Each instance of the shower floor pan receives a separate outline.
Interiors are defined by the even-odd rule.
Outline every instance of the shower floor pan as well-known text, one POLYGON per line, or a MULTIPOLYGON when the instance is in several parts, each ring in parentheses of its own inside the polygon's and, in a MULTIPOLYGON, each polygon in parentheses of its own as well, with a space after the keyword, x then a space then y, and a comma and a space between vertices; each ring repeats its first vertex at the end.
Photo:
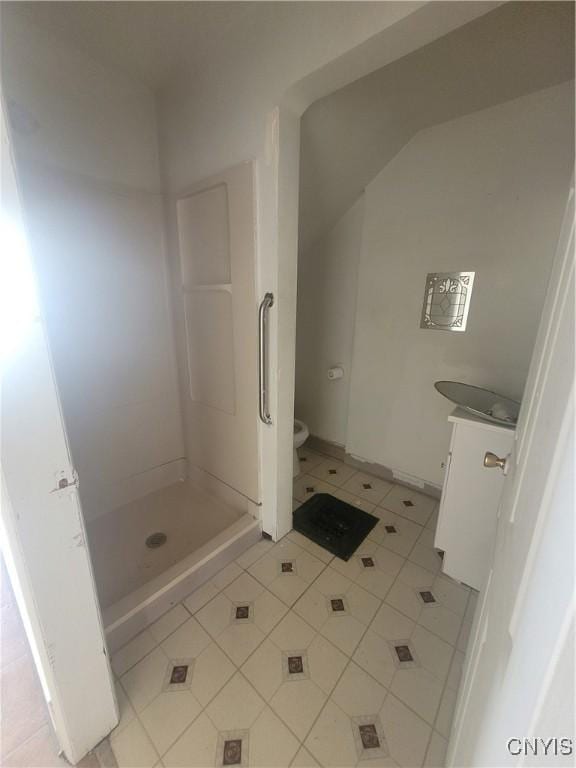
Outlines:
POLYGON ((109 651, 112 653, 233 560, 261 537, 261 523, 250 514, 237 510, 186 480, 162 489, 92 521, 87 526, 93 564, 109 651))

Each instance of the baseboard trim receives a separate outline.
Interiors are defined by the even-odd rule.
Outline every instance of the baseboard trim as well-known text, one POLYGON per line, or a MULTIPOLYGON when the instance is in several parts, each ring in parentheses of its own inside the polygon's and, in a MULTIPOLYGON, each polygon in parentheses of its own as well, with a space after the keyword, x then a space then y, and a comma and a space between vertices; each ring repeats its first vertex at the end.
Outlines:
POLYGON ((356 457, 346 453, 345 447, 340 444, 331 442, 311 434, 305 446, 321 454, 337 459, 358 470, 366 472, 380 478, 412 489, 437 499, 441 499, 441 488, 424 481, 412 483, 406 478, 400 478, 394 475, 393 470, 383 465, 356 457))
POLYGON ((306 447, 314 451, 345 462, 346 456, 345 447, 340 444, 329 441, 311 434, 306 442, 306 447))

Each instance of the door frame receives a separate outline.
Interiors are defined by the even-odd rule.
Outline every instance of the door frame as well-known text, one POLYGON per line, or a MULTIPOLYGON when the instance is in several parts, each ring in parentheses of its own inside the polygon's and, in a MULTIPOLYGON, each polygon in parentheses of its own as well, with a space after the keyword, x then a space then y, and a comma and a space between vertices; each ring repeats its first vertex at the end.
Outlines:
MULTIPOLYGON (((557 386, 562 377, 553 365, 553 354, 565 361, 567 344, 574 348, 574 328, 569 320, 574 276, 574 182, 572 178, 530 367, 512 452, 506 460, 512 464, 501 498, 494 558, 475 618, 458 698, 447 758, 448 766, 522 764, 524 756, 529 763, 531 752, 522 752, 525 739, 536 741, 570 738, 574 705, 569 660, 573 647, 575 608, 573 598, 574 559, 573 492, 575 371, 564 371, 563 388, 557 386), (535 511, 531 535, 526 544, 526 556, 521 568, 509 617, 497 601, 502 591, 497 585, 505 563, 504 546, 515 538, 514 520, 522 490, 529 478, 530 449, 543 407, 558 417, 558 428, 546 453, 537 442, 543 479, 542 496, 535 511), (555 594, 547 597, 551 612, 545 621, 554 623, 557 634, 551 637, 548 646, 537 637, 534 627, 542 622, 542 599, 556 584, 555 594), (522 712, 507 689, 511 669, 529 668, 531 673, 527 678, 516 677, 520 697, 534 709, 522 712), (500 672, 506 670, 497 688, 482 690, 484 656, 490 649, 489 666, 501 665, 500 672), (497 633, 506 635, 506 653, 492 641, 497 633), (506 738, 513 743, 513 751, 506 752, 506 738), (495 612, 500 622, 492 621, 495 612)), ((510 573, 505 574, 500 586, 506 588, 510 573)), ((540 758, 546 762, 542 744, 538 744, 540 758)), ((550 752, 551 758, 570 754, 550 752)))
MULTIPOLYGON (((0 543, 59 747, 67 760, 75 764, 100 742, 118 723, 119 713, 78 491, 76 474, 72 465, 42 312, 39 306, 26 337, 5 366, 2 385, 2 427, 0 543), (90 690, 91 717, 85 717, 86 690, 90 690)), ((0 91, 2 175, 2 213, 18 231, 21 238, 27 240, 26 224, 3 98, 0 91)))
POLYGON ((269 113, 266 128, 266 152, 256 165, 257 208, 259 240, 257 244, 257 301, 270 291, 274 297, 274 304, 269 313, 268 344, 268 371, 269 401, 272 423, 264 424, 259 419, 259 474, 261 486, 261 518, 263 530, 276 542, 292 529, 292 479, 296 325, 297 262, 298 250, 298 213, 300 142, 300 112, 284 106, 278 106, 269 113))

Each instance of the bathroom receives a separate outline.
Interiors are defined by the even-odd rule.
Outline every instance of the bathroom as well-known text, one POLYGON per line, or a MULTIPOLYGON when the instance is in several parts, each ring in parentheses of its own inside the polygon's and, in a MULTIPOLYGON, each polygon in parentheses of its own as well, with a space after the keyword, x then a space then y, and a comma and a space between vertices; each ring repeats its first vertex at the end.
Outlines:
MULTIPOLYGON (((234 764, 327 765, 362 763, 378 741, 371 758, 385 758, 384 742, 397 765, 443 765, 479 588, 472 579, 446 577, 435 531, 453 425, 448 420, 455 406, 434 390, 436 381, 463 381, 517 402, 522 399, 570 184, 573 161, 573 6, 569 3, 450 3, 422 3, 242 3, 120 4, 3 3, 2 88, 57 386, 78 489, 85 536, 112 673, 109 711, 117 707, 119 722, 107 741, 118 766, 234 764), (379 519, 359 551, 365 572, 292 530, 292 513, 317 494, 327 494, 379 519), (439 332, 420 326, 428 274, 474 273, 465 333, 439 332), (421 594, 435 594, 436 610, 407 604, 400 572, 412 575, 421 594), (388 658, 387 646, 400 640, 405 659, 388 658), (184 668, 195 672, 189 687, 175 680, 184 668), (257 60, 275 62, 264 74, 257 60)), ((111 730, 95 722, 85 727, 75 758, 80 758, 111 730)), ((95 759, 107 766, 101 743, 95 759)))
POLYGON ((450 435, 447 417, 454 406, 433 388, 437 380, 452 380, 482 387, 520 402, 544 299, 571 167, 571 84, 546 54, 546 22, 535 6, 532 13, 507 5, 313 104, 302 117, 295 416, 314 437, 306 442, 350 459, 376 465, 379 474, 439 497, 450 435), (475 272, 466 332, 433 332, 420 326, 427 273, 475 272), (458 65, 448 72, 445 63, 456 50, 458 65), (416 95, 426 72, 424 94, 416 95), (542 61, 551 68, 544 74, 542 61))

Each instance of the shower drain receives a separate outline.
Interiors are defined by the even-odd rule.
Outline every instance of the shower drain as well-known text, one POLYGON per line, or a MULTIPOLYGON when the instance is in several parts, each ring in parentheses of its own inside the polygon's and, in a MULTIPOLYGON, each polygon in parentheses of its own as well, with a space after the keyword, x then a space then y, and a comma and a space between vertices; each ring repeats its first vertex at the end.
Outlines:
POLYGON ((167 537, 165 533, 161 532, 155 532, 147 537, 145 543, 148 548, 152 549, 160 547, 166 543, 167 537))

